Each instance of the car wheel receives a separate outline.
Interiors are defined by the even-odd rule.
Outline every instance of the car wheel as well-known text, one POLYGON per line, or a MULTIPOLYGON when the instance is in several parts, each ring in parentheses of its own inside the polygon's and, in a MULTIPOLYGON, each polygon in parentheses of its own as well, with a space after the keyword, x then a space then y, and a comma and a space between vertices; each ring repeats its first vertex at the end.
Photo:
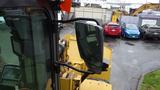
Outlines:
POLYGON ((107 35, 105 34, 102 35, 105 37, 107 37, 107 35))
POLYGON ((123 34, 123 38, 126 38, 126 36, 127 35, 123 34))
POLYGON ((122 35, 123 40, 124 39, 126 38, 126 37, 124 33, 122 35))
POLYGON ((145 40, 147 38, 144 36, 142 36, 142 39, 145 40))
POLYGON ((143 40, 148 40, 149 38, 148 37, 144 35, 143 38, 143 40))
POLYGON ((120 38, 123 39, 123 35, 121 35, 120 38))

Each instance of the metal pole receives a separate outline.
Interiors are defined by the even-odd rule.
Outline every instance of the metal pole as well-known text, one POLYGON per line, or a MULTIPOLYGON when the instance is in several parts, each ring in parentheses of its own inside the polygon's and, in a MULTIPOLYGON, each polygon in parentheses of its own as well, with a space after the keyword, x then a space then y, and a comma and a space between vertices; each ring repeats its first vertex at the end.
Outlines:
POLYGON ((59 5, 58 4, 60 4, 56 2, 59 0, 56 0, 53 2, 50 0, 49 1, 49 2, 51 1, 52 3, 49 4, 56 3, 56 4, 54 4, 58 6, 52 7, 52 4, 50 8, 49 6, 49 9, 46 10, 47 15, 49 23, 48 22, 49 29, 48 33, 49 37, 49 41, 50 53, 50 58, 51 74, 51 84, 52 90, 60 90, 59 87, 59 80, 60 66, 55 63, 59 61, 58 58, 58 52, 59 54, 58 49, 58 45, 59 35, 58 26, 58 22, 52 22, 54 21, 58 21, 58 10, 56 10, 59 5))
MULTIPOLYGON (((60 70, 60 66, 55 63, 59 61, 58 56, 58 52, 59 54, 58 49, 59 48, 58 45, 59 37, 58 24, 57 22, 52 23, 54 24, 54 28, 53 37, 53 43, 54 47, 53 45, 54 49, 54 60, 53 58, 54 65, 54 69, 53 67, 54 71, 54 80, 55 84, 54 82, 55 87, 56 88, 52 90, 59 90, 59 76, 60 70)), ((59 13, 57 12, 55 12, 55 19, 58 20, 57 14, 59 13)))
MULTIPOLYGON (((60 68, 57 64, 56 66, 56 62, 58 61, 58 41, 59 37, 58 28, 58 24, 59 23, 55 22, 51 24, 50 25, 50 29, 49 36, 50 46, 51 60, 51 68, 52 72, 51 70, 52 85, 52 90, 59 90, 59 78, 60 68)), ((49 12, 55 15, 51 16, 51 19, 54 20, 58 20, 57 11, 53 11, 55 12, 49 12)))
MULTIPOLYGON (((49 12, 51 16, 51 21, 50 23, 52 23, 50 27, 50 34, 49 32, 50 36, 49 34, 50 38, 49 36, 50 40, 50 45, 51 59, 51 68, 52 72, 51 70, 52 85, 52 90, 60 90, 59 87, 59 79, 60 81, 59 76, 60 70, 60 66, 55 63, 59 61, 58 56, 58 52, 59 54, 58 50, 59 46, 58 48, 59 35, 58 26, 58 22, 52 22, 52 21, 57 20, 58 20, 58 10, 55 10, 55 9, 51 7, 53 9, 49 12)), ((55 2, 60 2, 60 0, 55 0, 55 2)), ((60 3, 57 3, 57 7, 59 6, 58 4, 60 3)))

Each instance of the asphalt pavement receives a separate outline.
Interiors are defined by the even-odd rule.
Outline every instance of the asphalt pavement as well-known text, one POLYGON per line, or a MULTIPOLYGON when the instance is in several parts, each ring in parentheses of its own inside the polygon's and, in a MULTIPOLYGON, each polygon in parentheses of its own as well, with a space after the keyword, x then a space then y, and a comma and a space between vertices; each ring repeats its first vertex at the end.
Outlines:
POLYGON ((113 86, 113 90, 137 90, 138 83, 141 76, 142 75, 147 72, 160 68, 160 41, 154 40, 150 40, 145 41, 141 40, 125 40, 117 38, 112 38, 106 37, 105 39, 105 43, 106 43, 112 48, 113 52, 112 55, 113 53, 112 59, 113 57, 112 69, 111 78, 111 82, 113 86))

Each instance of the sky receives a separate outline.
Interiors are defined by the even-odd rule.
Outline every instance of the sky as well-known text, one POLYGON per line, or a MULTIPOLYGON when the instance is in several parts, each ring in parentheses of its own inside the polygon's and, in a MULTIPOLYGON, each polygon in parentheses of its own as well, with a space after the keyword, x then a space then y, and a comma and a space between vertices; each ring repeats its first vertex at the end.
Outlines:
POLYGON ((159 3, 159 0, 108 0, 108 2, 116 3, 119 2, 125 3, 123 2, 128 3, 147 3, 145 2, 150 3, 159 3))

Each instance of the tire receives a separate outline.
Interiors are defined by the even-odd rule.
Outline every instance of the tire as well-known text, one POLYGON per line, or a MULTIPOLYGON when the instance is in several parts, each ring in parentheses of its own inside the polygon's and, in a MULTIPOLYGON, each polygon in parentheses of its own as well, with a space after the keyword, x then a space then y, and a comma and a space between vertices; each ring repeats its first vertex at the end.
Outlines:
POLYGON ((103 33, 104 38, 108 37, 107 36, 107 35, 103 33))
POLYGON ((122 37, 122 39, 125 40, 126 38, 125 34, 123 32, 122 37))
POLYGON ((143 35, 142 38, 144 40, 146 40, 146 36, 143 35))
POLYGON ((143 40, 150 40, 154 38, 150 37, 144 35, 143 38, 143 40))

